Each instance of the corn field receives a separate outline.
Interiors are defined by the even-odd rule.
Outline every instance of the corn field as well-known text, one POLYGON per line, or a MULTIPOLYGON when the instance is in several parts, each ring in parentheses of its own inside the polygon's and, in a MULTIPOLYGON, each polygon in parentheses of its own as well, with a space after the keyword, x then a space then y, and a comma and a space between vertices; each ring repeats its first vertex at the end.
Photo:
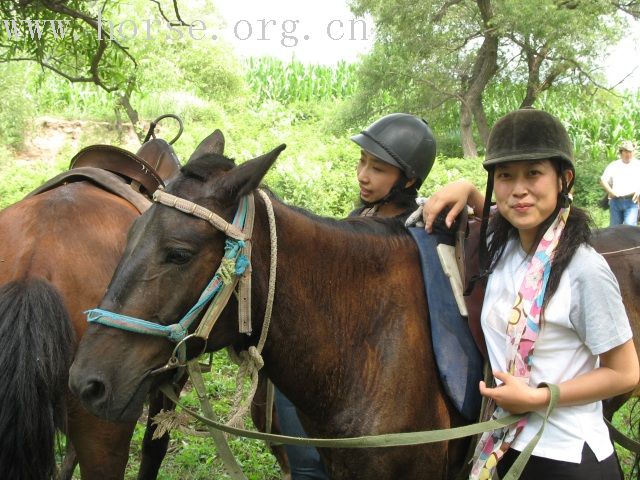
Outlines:
POLYGON ((346 98, 352 95, 357 87, 357 65, 347 63, 343 61, 337 63, 335 67, 320 65, 310 65, 295 61, 287 63, 274 58, 263 57, 256 59, 250 59, 247 63, 246 80, 253 92, 257 95, 259 103, 268 100, 274 100, 284 104, 298 101, 305 102, 329 100, 346 98))

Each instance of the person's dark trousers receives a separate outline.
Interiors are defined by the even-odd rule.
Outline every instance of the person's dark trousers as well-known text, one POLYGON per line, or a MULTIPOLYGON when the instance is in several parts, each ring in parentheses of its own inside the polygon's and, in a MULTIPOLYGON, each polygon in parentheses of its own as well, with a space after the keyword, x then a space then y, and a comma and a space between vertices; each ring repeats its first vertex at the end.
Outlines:
MULTIPOLYGON (((291 470, 291 476, 292 480, 330 480, 327 474, 318 452, 314 447, 309 447, 294 445, 284 445, 286 450, 291 470)), ((300 422, 294 405, 276 388, 275 391, 275 403, 281 431, 283 435, 301 437, 308 437, 300 422)))
MULTIPOLYGON (((620 469, 615 454, 599 462, 593 452, 585 442, 582 453, 582 460, 580 464, 549 459, 532 455, 529 460, 519 480, 622 480, 620 469)), ((497 470, 500 478, 504 477, 520 452, 510 449, 498 463, 497 470)))

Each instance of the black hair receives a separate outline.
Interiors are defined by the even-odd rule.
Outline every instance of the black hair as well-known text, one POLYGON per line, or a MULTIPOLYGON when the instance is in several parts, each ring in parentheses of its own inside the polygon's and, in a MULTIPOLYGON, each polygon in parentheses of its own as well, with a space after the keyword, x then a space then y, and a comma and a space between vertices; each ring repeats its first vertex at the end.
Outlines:
MULTIPOLYGON (((591 245, 591 227, 592 221, 589 215, 583 210, 572 205, 566 224, 554 253, 550 274, 546 288, 542 309, 542 313, 557 290, 562 274, 570 262, 579 247, 583 244, 591 245)), ((501 258, 507 243, 512 238, 517 238, 518 233, 516 228, 503 217, 500 213, 496 212, 492 217, 489 223, 490 240, 488 247, 488 271, 491 272, 501 258)), ((557 205, 553 212, 540 226, 528 255, 533 255, 541 238, 556 218, 561 207, 567 204, 568 200, 567 195, 564 191, 566 185, 564 178, 565 167, 562 162, 555 161, 554 165, 557 173, 563 182, 563 189, 558 195, 557 205)), ((489 170, 489 175, 493 175, 495 169, 489 170)))

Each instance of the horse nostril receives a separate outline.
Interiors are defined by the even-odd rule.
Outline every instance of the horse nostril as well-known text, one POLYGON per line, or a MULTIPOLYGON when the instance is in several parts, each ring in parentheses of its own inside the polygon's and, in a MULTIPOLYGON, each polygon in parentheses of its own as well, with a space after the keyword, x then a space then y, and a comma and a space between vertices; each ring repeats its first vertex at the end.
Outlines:
POLYGON ((88 379, 80 393, 81 400, 88 403, 94 403, 98 402, 104 398, 106 394, 106 388, 104 383, 100 380, 96 378, 91 378, 93 379, 88 379))

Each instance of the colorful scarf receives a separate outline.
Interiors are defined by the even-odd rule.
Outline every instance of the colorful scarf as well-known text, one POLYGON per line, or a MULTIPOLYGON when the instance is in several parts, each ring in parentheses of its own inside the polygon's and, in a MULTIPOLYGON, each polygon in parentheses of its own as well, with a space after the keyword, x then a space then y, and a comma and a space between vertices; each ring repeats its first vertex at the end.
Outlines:
MULTIPOLYGON (((507 370, 510 374, 524 379, 528 385, 533 361, 534 345, 539 333, 541 311, 554 253, 569 214, 569 207, 561 208, 556 218, 542 237, 530 262, 516 298, 507 327, 507 341, 506 348, 507 370)), ((498 462, 527 423, 526 415, 515 424, 492 431, 483 433, 474 452, 474 462, 469 478, 471 480, 490 480, 498 462)), ((501 418, 507 413, 490 399, 489 408, 494 410, 492 419, 501 418)))

